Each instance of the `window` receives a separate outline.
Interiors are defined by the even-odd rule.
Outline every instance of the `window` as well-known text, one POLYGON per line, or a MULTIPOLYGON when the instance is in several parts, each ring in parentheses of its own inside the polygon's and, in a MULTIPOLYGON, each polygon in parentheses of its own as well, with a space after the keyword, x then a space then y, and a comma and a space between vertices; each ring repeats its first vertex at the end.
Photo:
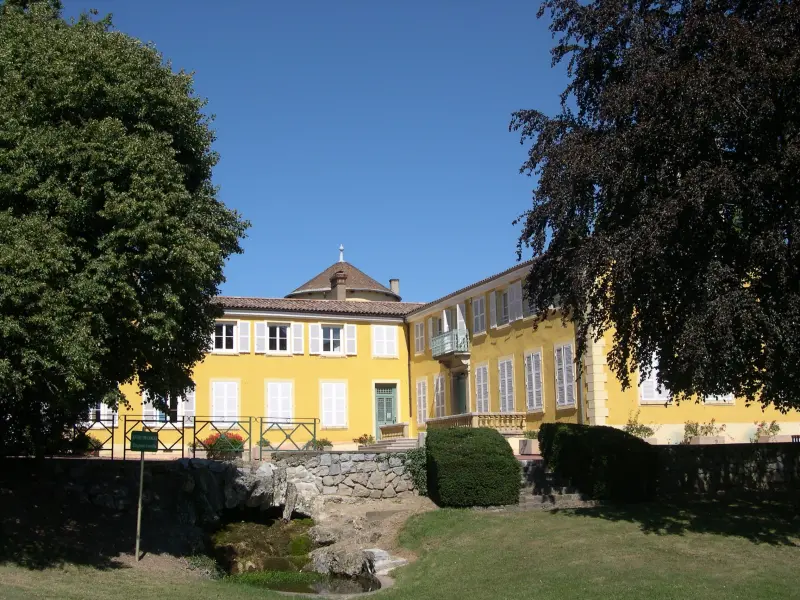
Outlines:
POLYGON ((496 300, 496 313, 497 325, 501 326, 509 323, 509 304, 508 289, 497 292, 495 296, 496 300))
POLYGON ((564 344, 555 348, 556 386, 556 403, 558 407, 570 407, 575 405, 575 393, 574 356, 572 344, 564 344))
POLYGON ((424 326, 424 322, 419 322, 414 324, 415 340, 415 354, 420 354, 425 351, 424 326))
POLYGON ((166 406, 166 412, 161 411, 155 407, 146 394, 143 397, 142 409, 144 422, 149 424, 172 423, 178 425, 193 425, 195 414, 195 390, 189 390, 183 395, 177 395, 169 397, 165 402, 166 406))
POLYGON ((473 315, 473 334, 478 334, 486 331, 485 298, 482 296, 474 298, 472 303, 473 315))
POLYGON ((216 352, 234 352, 235 348, 234 344, 235 338, 235 323, 217 323, 215 326, 213 350, 216 352))
POLYGON ((322 382, 321 386, 322 404, 322 418, 321 423, 322 427, 333 428, 343 428, 347 427, 347 384, 344 382, 322 382))
POLYGON ((378 357, 397 357, 397 327, 390 325, 372 325, 373 347, 373 356, 378 357))
POLYGON ((444 331, 443 321, 441 317, 433 317, 433 337, 437 336, 443 333, 444 331))
POLYGON ((543 400, 542 371, 542 356, 540 351, 533 353, 529 353, 525 355, 525 371, 526 393, 526 404, 528 411, 543 411, 543 400))
POLYGON ((427 378, 417 380, 416 384, 417 404, 417 424, 424 424, 427 419, 427 378))
POLYGON ((704 404, 727 405, 731 405, 735 404, 735 398, 733 394, 727 394, 723 395, 716 395, 708 396, 704 398, 704 404))
POLYGON ((639 377, 639 399, 641 404, 665 404, 669 402, 670 398, 670 394, 668 390, 664 388, 659 389, 658 378, 658 365, 657 358, 654 356, 652 360, 650 374, 646 379, 640 370, 639 377))
POLYGON ((342 326, 336 326, 324 325, 322 328, 322 352, 326 354, 342 354, 342 326))
POLYGON ((445 384, 443 375, 439 374, 434 376, 435 391, 435 417, 441 417, 445 416, 445 384))
POLYGON ((266 414, 268 421, 275 423, 288 422, 292 420, 293 416, 293 383, 290 381, 268 381, 266 386, 267 392, 267 399, 266 414))
POLYGON ((498 360, 499 380, 499 390, 500 412, 514 412, 514 393, 513 370, 513 358, 498 360))
POLYGON ((488 370, 488 364, 484 364, 476 366, 475 377, 476 401, 476 411, 480 413, 489 412, 489 393, 488 370))
POLYGON ((105 427, 113 427, 117 426, 118 420, 118 415, 116 411, 114 411, 103 402, 99 402, 90 409, 88 417, 89 422, 87 426, 100 428, 105 427))
POLYGON ((238 420, 239 414, 239 386, 238 382, 232 381, 214 381, 212 384, 212 418, 215 422, 224 423, 232 423, 238 420))
POLYGON ((290 326, 287 324, 270 324, 268 327, 268 353, 289 353, 289 330, 290 326))

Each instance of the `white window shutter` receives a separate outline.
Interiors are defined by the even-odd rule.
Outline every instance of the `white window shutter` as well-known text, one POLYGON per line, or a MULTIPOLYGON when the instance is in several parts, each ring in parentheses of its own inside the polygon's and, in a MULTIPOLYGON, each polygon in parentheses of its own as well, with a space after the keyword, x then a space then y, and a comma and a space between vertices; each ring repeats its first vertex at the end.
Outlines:
POLYGON ((565 402, 565 394, 564 379, 565 375, 564 370, 564 365, 563 348, 558 346, 555 350, 555 360, 556 382, 556 397, 557 405, 562 406, 565 402))
POLYGON ((239 345, 238 353, 250 353, 250 321, 238 321, 239 345))
POLYGON ((514 385, 514 367, 513 360, 509 360, 506 365, 506 377, 507 381, 506 386, 506 392, 507 396, 506 403, 506 408, 508 412, 512 412, 515 410, 514 385))
POLYGON ((293 385, 291 382, 282 382, 282 416, 287 422, 293 420, 293 405, 292 407, 293 385))
POLYGON ((254 327, 255 339, 255 343, 254 347, 255 353, 266 353, 267 349, 267 324, 263 321, 256 321, 254 327))
POLYGON ((462 302, 457 304, 456 309, 456 329, 461 330, 466 330, 466 307, 464 302, 462 302))
POLYGON ((309 354, 316 355, 321 354, 321 328, 320 324, 315 323, 311 323, 309 326, 309 354))
POLYGON ((433 318, 429 316, 428 321, 428 344, 432 349, 432 340, 434 336, 433 331, 433 318))
POLYGON ((522 292, 521 281, 517 281, 512 283, 509 289, 510 315, 510 320, 515 321, 522 318, 522 292))
POLYGON ((572 345, 566 345, 564 348, 564 360, 565 382, 565 403, 570 406, 575 405, 575 368, 572 345))
POLYGON ((450 313, 449 309, 443 309, 442 314, 443 332, 448 332, 453 328, 450 322, 450 313))
POLYGON ((322 383, 322 426, 332 426, 334 417, 333 406, 333 384, 329 383, 322 383))
POLYGON ((384 356, 386 353, 386 340, 384 327, 379 325, 372 325, 372 352, 373 356, 384 356))
POLYGON ((537 353, 533 355, 532 375, 534 380, 534 409, 543 409, 543 388, 542 373, 541 354, 537 353))
POLYGON ((357 355, 357 325, 353 324, 345 324, 344 328, 345 340, 345 353, 348 355, 357 355))
POLYGON ((490 315, 490 325, 493 329, 497 327, 497 315, 496 296, 496 292, 492 291, 489 295, 490 315))
POLYGON ((304 323, 300 322, 294 322, 291 324, 292 354, 304 354, 304 323))
POLYGON ((335 387, 336 394, 334 407, 335 413, 335 422, 337 426, 346 426, 347 422, 346 412, 347 408, 346 391, 346 383, 337 383, 335 387))
POLYGON ((533 382, 533 376, 532 372, 533 368, 533 354, 527 354, 524 358, 524 370, 526 394, 526 406, 528 410, 532 410, 534 405, 533 382))
POLYGON ((224 402, 224 382, 212 382, 212 392, 211 413, 212 419, 217 420, 222 416, 221 412, 221 408, 224 402))
POLYGON ((186 424, 192 424, 196 413, 196 389, 191 389, 186 392, 184 399, 179 406, 182 406, 182 415, 186 424))
MULTIPOLYGON (((142 409, 143 421, 148 423, 155 420, 155 409, 151 401, 149 393, 145 392, 142 395, 142 409)), ((101 407, 101 419, 104 415, 105 405, 103 404, 101 407)))
POLYGON ((238 419, 238 384, 235 382, 228 382, 227 385, 226 404, 225 409, 225 416, 230 420, 238 419))
POLYGON ((385 326, 384 330, 386 350, 386 356, 394 357, 398 357, 397 346, 397 328, 393 326, 385 326))

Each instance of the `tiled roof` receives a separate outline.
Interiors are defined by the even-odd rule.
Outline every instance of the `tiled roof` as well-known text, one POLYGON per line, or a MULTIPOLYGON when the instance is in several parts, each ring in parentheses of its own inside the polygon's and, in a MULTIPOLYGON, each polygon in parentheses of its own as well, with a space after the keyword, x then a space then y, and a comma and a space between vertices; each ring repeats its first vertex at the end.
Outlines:
POLYGON ((402 317, 423 305, 420 303, 399 302, 391 301, 346 301, 324 300, 310 300, 286 298, 265 298, 218 296, 213 300, 227 309, 255 310, 294 313, 298 312, 305 313, 354 315, 402 317))
POLYGON ((530 267, 533 263, 535 259, 532 259, 518 264, 510 268, 462 288, 428 303, 421 305, 416 309, 411 312, 421 312, 436 304, 488 283, 523 267, 530 267))
POLYGON ((381 292, 401 299, 388 288, 367 275, 357 268, 347 262, 337 262, 332 265, 287 295, 288 298, 298 293, 331 289, 330 279, 335 272, 342 271, 347 275, 346 285, 348 289, 368 290, 381 292))

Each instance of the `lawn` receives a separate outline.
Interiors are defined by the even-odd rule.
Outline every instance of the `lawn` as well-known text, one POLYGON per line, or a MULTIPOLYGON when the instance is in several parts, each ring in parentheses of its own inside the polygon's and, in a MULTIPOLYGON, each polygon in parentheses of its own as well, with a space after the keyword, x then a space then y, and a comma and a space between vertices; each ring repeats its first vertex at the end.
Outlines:
MULTIPOLYGON (((401 534, 401 544, 416 553, 420 559, 397 572, 397 586, 378 595, 385 600, 471 598, 543 600, 561 598, 634 599, 741 598, 749 600, 800 597, 800 521, 792 508, 757 504, 700 504, 687 507, 646 506, 629 509, 583 509, 555 512, 494 512, 442 510, 413 517, 401 534)), ((200 579, 181 569, 133 567, 100 569, 72 566, 32 570, 9 564, 0 567, 0 597, 30 600, 37 598, 104 599, 239 599, 283 597, 250 587, 200 579)))

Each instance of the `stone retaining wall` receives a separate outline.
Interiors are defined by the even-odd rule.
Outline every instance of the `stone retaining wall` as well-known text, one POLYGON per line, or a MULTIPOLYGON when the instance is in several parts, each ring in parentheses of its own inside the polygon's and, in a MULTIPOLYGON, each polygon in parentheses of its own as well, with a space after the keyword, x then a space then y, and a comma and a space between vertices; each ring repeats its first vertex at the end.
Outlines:
POLYGON ((322 495, 349 496, 364 498, 385 499, 410 495, 414 492, 413 480, 405 465, 406 459, 405 453, 383 453, 337 452, 314 453, 299 452, 283 454, 272 454, 272 462, 277 468, 285 469, 287 481, 296 485, 310 484, 315 486, 322 495))

